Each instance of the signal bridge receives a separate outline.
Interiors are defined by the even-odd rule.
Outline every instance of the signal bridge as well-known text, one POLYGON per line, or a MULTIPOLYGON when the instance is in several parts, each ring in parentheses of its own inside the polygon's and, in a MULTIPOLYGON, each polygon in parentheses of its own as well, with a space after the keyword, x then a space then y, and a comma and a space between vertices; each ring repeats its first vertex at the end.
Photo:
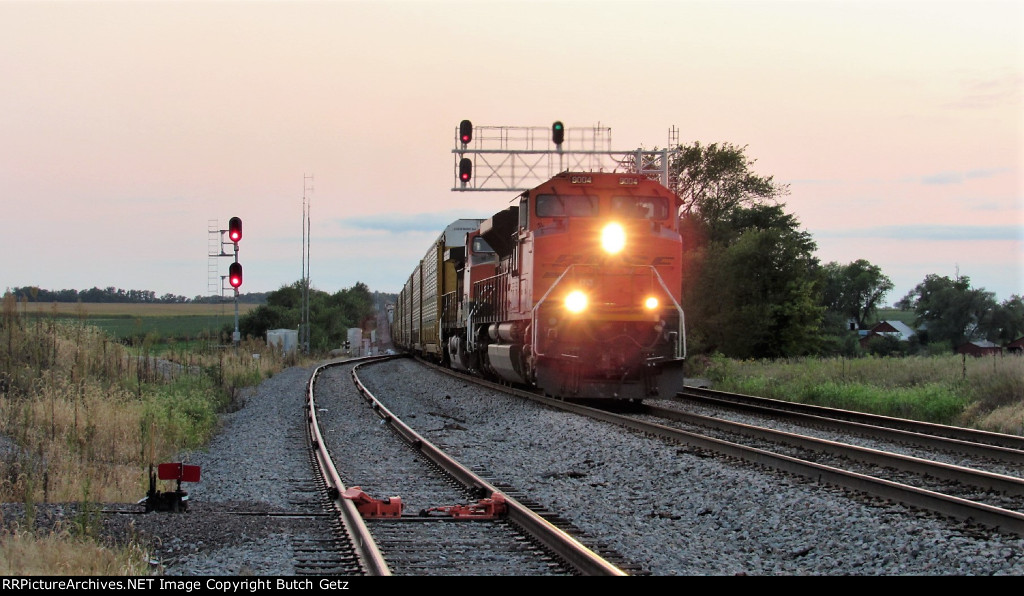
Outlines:
MULTIPOLYGON (((672 151, 668 149, 617 151, 611 149, 611 128, 597 126, 590 128, 566 128, 559 120, 550 127, 473 126, 469 120, 463 120, 456 131, 454 155, 456 184, 451 191, 526 191, 564 171, 637 173, 658 181, 667 188, 674 188, 674 181, 670 173, 670 158, 672 151)), ((670 147, 672 143, 673 128, 670 132, 670 147)))

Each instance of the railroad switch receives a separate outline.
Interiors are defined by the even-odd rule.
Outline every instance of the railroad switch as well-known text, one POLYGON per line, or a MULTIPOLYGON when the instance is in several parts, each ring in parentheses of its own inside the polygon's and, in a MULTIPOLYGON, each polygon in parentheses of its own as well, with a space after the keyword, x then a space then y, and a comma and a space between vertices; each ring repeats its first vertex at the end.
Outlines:
POLYGON ((487 519, 495 519, 505 514, 507 510, 506 500, 501 493, 495 493, 489 498, 480 499, 476 504, 455 505, 429 508, 420 512, 420 516, 428 516, 432 513, 458 518, 487 519))
POLYGON ((181 512, 187 511, 188 505, 188 493, 181 489, 181 482, 200 482, 200 466, 179 463, 163 463, 158 465, 156 473, 151 463, 149 470, 150 487, 146 497, 138 503, 145 505, 145 512, 158 511, 181 512), (158 480, 176 480, 176 490, 172 491, 158 492, 156 486, 158 480))
POLYGON ((344 491, 340 497, 354 501, 357 511, 365 518, 374 518, 401 517, 402 511, 402 503, 401 498, 396 496, 384 499, 376 499, 371 497, 359 487, 355 486, 344 491))

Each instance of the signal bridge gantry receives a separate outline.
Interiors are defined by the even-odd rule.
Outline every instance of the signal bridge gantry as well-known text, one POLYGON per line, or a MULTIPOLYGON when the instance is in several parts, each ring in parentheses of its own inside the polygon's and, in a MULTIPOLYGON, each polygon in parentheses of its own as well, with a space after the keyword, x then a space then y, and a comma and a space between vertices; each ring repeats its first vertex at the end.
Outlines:
POLYGON ((611 149, 611 128, 598 126, 593 127, 567 128, 559 120, 550 127, 475 126, 468 120, 463 120, 456 130, 454 155, 456 184, 451 191, 526 191, 564 171, 637 173, 658 181, 667 188, 675 188, 670 171, 671 149, 653 150, 638 149, 625 151, 611 149))

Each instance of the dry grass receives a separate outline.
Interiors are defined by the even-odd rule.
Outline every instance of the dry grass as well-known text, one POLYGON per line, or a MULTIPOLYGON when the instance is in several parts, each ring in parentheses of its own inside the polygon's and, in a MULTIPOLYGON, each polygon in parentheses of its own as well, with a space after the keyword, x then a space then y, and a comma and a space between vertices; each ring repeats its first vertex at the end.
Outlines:
POLYGON ((44 535, 16 530, 0 537, 0 576, 39 576, 43 575, 88 576, 145 575, 148 571, 148 557, 139 545, 134 544, 118 549, 107 548, 90 539, 77 537, 66 530, 44 535))
POLYGON ((993 432, 1008 434, 1024 435, 1024 402, 998 407, 993 410, 986 411, 981 408, 974 409, 970 408, 965 413, 964 417, 968 425, 993 432))
MULTIPOLYGON (((0 428, 20 446, 20 453, 13 453, 0 468, 5 472, 0 479, 0 500, 22 500, 29 498, 43 502, 73 502, 87 496, 96 501, 133 501, 142 497, 143 446, 140 439, 140 423, 147 407, 124 389, 99 387, 94 383, 84 383, 70 391, 60 387, 43 386, 33 399, 0 399, 0 415, 5 421, 0 428)), ((167 455, 167 445, 163 445, 154 455, 167 455)))
MULTIPOLYGON (((134 502, 146 495, 149 464, 175 460, 181 451, 201 447, 216 430, 218 412, 235 400, 243 387, 254 385, 288 364, 260 343, 246 344, 237 349, 167 354, 163 358, 178 359, 182 367, 157 366, 148 343, 133 353, 97 329, 75 321, 21 316, 20 306, 9 295, 4 297, 0 336, 0 502, 23 503, 27 513, 38 503, 67 503, 134 502)), ((8 530, 0 536, 0 574, 104 575, 145 571, 145 554, 136 544, 109 550, 90 537, 90 532, 56 532, 39 536, 27 530, 8 530)), ((32 528, 31 520, 23 520, 21 528, 32 528)), ((133 305, 138 306, 196 306, 200 305, 133 305)), ((13 520, 4 520, 9 529, 13 520)))

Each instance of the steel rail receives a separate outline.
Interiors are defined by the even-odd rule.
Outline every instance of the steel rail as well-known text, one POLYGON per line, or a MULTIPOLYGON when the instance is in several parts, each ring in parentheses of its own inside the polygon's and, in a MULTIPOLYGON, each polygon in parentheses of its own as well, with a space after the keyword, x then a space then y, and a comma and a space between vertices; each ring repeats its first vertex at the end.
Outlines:
POLYGON ((928 446, 937 446, 997 458, 1016 463, 1024 463, 1024 436, 1019 436, 911 420, 761 397, 718 391, 703 388, 687 387, 677 393, 677 399, 744 407, 795 417, 803 417, 820 424, 834 423, 840 420, 843 424, 858 423, 863 430, 884 429, 893 436, 928 446))
POLYGON ((628 574, 604 559, 570 535, 555 526, 510 496, 504 493, 443 452, 401 421, 374 396, 358 378, 357 371, 363 364, 359 364, 351 370, 354 383, 375 412, 411 445, 465 486, 483 490, 488 496, 499 492, 505 497, 508 510, 508 519, 522 527, 545 546, 562 557, 583 575, 624 576, 628 574))
POLYGON ((669 440, 713 451, 827 483, 848 488, 926 509, 962 520, 973 521, 1024 537, 1024 513, 1009 510, 965 499, 804 460, 752 447, 745 446, 660 425, 636 420, 616 414, 577 404, 557 402, 549 398, 531 397, 560 407, 669 440))
POLYGON ((323 479, 328 488, 329 495, 336 509, 339 513, 341 522, 352 540, 354 549, 364 569, 371 576, 390 576, 391 572, 356 507, 352 501, 341 497, 346 489, 331 459, 321 435, 317 418, 314 390, 317 377, 330 366, 353 363, 353 360, 339 362, 331 362, 319 365, 312 373, 308 382, 305 408, 307 417, 308 437, 323 479))
POLYGON ((967 483, 972 486, 999 491, 1008 495, 1024 496, 1024 478, 1016 477, 859 446, 726 420, 704 416, 652 405, 644 404, 642 412, 650 415, 709 427, 728 432, 733 432, 758 439, 780 442, 792 446, 810 450, 820 450, 876 465, 887 466, 904 471, 925 474, 937 478, 967 483))

